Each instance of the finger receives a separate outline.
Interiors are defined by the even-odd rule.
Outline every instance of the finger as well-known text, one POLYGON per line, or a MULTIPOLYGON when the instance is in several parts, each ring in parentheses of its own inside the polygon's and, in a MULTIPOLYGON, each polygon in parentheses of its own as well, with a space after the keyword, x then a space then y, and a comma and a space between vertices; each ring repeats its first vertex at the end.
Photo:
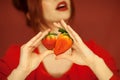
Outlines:
POLYGON ((70 34, 70 35, 74 36, 74 37, 77 42, 81 42, 82 40, 80 36, 68 25, 67 27, 68 31, 70 34))
POLYGON ((32 51, 40 45, 42 39, 49 33, 50 29, 49 29, 45 31, 44 31, 39 38, 38 38, 33 42, 34 43, 30 45, 31 49, 31 51, 32 51))
POLYGON ((70 26, 66 24, 64 20, 61 20, 61 24, 66 30, 73 39, 74 41, 79 42, 80 42, 81 38, 80 37, 70 26))
POLYGON ((67 26, 67 25, 63 19, 60 21, 60 22, 63 27, 66 28, 67 26))
POLYGON ((72 60, 71 57, 72 59, 71 54, 67 55, 69 54, 61 54, 57 56, 56 55, 56 59, 65 59, 72 60))
POLYGON ((27 45, 25 46, 29 46, 33 44, 42 34, 42 32, 40 32, 25 44, 27 45))
POLYGON ((61 20, 61 27, 62 25, 69 34, 74 41, 76 41, 75 36, 73 34, 73 29, 69 26, 71 29, 69 31, 68 25, 63 21, 65 20, 61 20))
MULTIPOLYGON (((68 26, 65 24, 67 23, 61 22, 61 24, 59 23, 53 23, 56 27, 61 28, 62 27, 66 29, 66 31, 68 31, 66 27, 64 26, 68 26)), ((73 36, 71 35, 70 35, 71 37, 73 36)), ((67 32, 70 33, 72 32, 67 32)))
POLYGON ((75 63, 75 62, 72 55, 60 55, 56 56, 57 61, 59 59, 65 59, 70 61, 74 63, 75 63))
POLYGON ((61 24, 59 23, 53 23, 56 27, 61 28, 61 25, 64 29, 65 27, 65 29, 69 34, 75 43, 76 40, 75 40, 73 35, 71 33, 73 32, 69 31, 68 30, 66 26, 69 26, 62 20, 61 19, 61 24))
POLYGON ((41 61, 47 56, 54 53, 52 50, 48 50, 43 53, 39 54, 40 60, 41 61))
POLYGON ((59 23, 54 22, 53 25, 59 28, 62 28, 61 24, 59 23))
POLYGON ((42 33, 40 31, 38 34, 25 44, 21 46, 21 52, 24 53, 29 53, 35 48, 37 47, 31 44, 35 43, 33 42, 36 41, 36 38, 39 38, 37 37, 42 35, 42 33))
POLYGON ((73 34, 73 32, 75 36, 76 33, 70 26, 66 24, 64 20, 61 20, 61 24, 66 30, 69 34, 73 34))

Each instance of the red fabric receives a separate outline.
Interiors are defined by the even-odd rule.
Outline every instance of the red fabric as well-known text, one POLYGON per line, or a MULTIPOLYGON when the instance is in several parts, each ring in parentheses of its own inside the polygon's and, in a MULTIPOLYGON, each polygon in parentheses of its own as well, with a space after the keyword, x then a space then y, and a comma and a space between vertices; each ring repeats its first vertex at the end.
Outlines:
POLYGON ((110 80, 120 80, 120 77, 119 77, 115 75, 113 75, 110 80))
MULTIPOLYGON (((86 66, 82 66, 74 64, 73 65, 69 71, 65 73, 62 77, 58 78, 55 78, 53 77, 49 74, 48 73, 45 69, 43 63, 41 63, 40 66, 27 77, 26 80, 98 80, 97 78, 91 70, 86 66)), ((6 78, 11 72, 14 68, 16 68, 19 62, 20 52, 20 46, 19 46, 13 45, 15 46, 11 46, 7 51, 5 56, 4 57, 0 59, 0 80, 5 80, 6 78)), ((103 58, 105 62, 113 72, 114 74, 110 80, 120 80, 117 76, 118 75, 118 71, 116 67, 113 59, 108 52, 107 52, 103 49, 99 47, 93 42, 89 41, 91 42, 86 42, 86 44, 94 53, 103 58)), ((37 49, 36 52, 38 52, 37 49)))

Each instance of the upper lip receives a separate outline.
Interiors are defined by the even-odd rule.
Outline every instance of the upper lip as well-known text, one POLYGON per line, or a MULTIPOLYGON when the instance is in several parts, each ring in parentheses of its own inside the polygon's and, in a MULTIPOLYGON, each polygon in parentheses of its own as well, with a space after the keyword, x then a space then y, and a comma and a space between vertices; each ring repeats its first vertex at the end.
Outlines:
POLYGON ((67 3, 64 1, 60 2, 59 2, 56 8, 57 9, 61 8, 62 7, 67 7, 67 3))

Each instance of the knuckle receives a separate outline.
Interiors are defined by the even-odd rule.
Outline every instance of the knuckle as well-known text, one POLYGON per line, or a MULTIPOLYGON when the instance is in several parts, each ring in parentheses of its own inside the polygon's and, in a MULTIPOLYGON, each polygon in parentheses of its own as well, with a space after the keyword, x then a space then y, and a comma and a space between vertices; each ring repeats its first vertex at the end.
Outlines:
POLYGON ((28 48, 27 44, 23 44, 21 47, 21 50, 28 49, 28 48))
POLYGON ((25 44, 21 46, 21 48, 22 50, 25 46, 25 44))

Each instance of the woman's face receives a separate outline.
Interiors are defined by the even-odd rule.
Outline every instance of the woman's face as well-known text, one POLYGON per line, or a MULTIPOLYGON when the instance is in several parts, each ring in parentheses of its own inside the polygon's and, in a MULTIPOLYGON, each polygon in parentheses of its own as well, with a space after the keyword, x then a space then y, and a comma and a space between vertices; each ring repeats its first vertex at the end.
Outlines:
POLYGON ((71 4, 70 0, 42 0, 42 7, 43 13, 43 17, 45 20, 45 21, 49 22, 60 21, 61 19, 68 20, 70 18, 71 14, 71 4))

